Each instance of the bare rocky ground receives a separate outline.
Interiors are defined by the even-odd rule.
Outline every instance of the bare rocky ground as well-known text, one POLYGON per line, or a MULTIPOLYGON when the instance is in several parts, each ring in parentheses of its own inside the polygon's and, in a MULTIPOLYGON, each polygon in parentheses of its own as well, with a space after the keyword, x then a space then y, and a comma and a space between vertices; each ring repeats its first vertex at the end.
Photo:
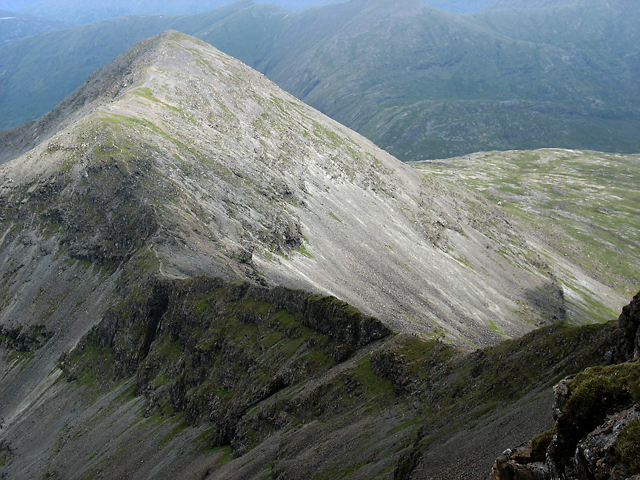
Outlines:
MULTIPOLYGON (((465 353, 564 319, 568 308, 555 270, 501 211, 464 188, 404 165, 366 140, 294 99, 256 72, 199 41, 172 31, 141 43, 90 78, 86 84, 40 121, 3 135, 0 177, 0 258, 1 310, 0 449, 4 458, 1 473, 28 478, 204 478, 296 478, 307 475, 392 478, 407 454, 421 451, 419 429, 430 401, 412 399, 420 389, 409 385, 438 383, 416 372, 394 376, 397 360, 448 342, 463 348, 446 354, 466 359, 465 353), (173 282, 199 275, 296 288, 340 298, 406 336, 385 346, 379 363, 371 362, 375 348, 354 351, 328 370, 312 370, 312 383, 294 384, 258 403, 262 417, 245 412, 230 444, 215 445, 210 419, 181 417, 184 396, 193 394, 170 375, 149 380, 150 390, 140 390, 141 362, 151 354, 173 359, 175 373, 186 369, 188 344, 173 336, 169 345, 137 323, 147 314, 129 316, 131 336, 146 330, 139 356, 126 375, 108 370, 109 357, 123 348, 114 342, 108 354, 78 360, 79 381, 59 362, 76 344, 91 353, 88 334, 123 312, 147 300, 148 286, 158 278, 173 282), (291 402, 280 424, 270 403, 291 402), (312 422, 305 406, 323 407, 312 422), (155 393, 162 395, 170 410, 154 404, 155 393), (262 421, 287 428, 263 429, 262 421)), ((496 405, 493 416, 476 404, 477 431, 486 437, 486 448, 470 450, 465 472, 488 471, 499 447, 492 441, 501 436, 494 416, 517 407, 496 405)), ((594 278, 594 301, 619 310, 624 300, 594 278)), ((510 443, 545 424, 545 416, 522 423, 515 416, 510 443)), ((432 451, 466 438, 438 424, 432 451)), ((430 375, 442 362, 423 365, 424 358, 410 360, 430 375)), ((247 331, 223 344, 238 349, 247 331)), ((444 379, 439 392, 448 392, 456 382, 444 379)), ((216 390, 209 393, 212 405, 226 394, 216 390)), ((450 418, 467 426, 457 410, 450 418)))

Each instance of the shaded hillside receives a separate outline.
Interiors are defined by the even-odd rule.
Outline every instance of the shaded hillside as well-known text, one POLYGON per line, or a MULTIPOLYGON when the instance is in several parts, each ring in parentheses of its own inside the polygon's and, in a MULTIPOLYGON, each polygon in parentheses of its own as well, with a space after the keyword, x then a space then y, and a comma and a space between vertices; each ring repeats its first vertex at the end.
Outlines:
MULTIPOLYGON (((41 392, 41 401, 2 428, 2 473, 21 477, 102 478, 127 477, 143 478, 206 479, 337 477, 346 475, 355 479, 427 478, 450 479, 487 477, 492 461, 506 446, 523 441, 550 426, 550 386, 564 376, 616 360, 622 332, 614 323, 578 328, 558 324, 474 353, 410 335, 393 335, 379 322, 334 299, 282 288, 272 289, 201 277, 188 280, 152 280, 122 298, 58 365, 53 374, 59 380, 41 392), (458 452, 451 462, 451 447, 458 452)), ((29 361, 18 356, 14 370, 29 361)), ((3 344, 2 351, 17 355, 3 344)))
POLYGON ((122 20, 111 20, 96 27, 86 26, 79 45, 75 38, 73 51, 52 56, 39 42, 59 45, 77 35, 59 32, 56 36, 0 48, 4 94, 0 100, 3 123, 0 128, 8 128, 39 116, 65 97, 91 69, 110 61, 118 44, 121 49, 144 37, 132 25, 138 22, 148 35, 162 26, 195 35, 256 68, 294 95, 360 133, 403 160, 447 157, 477 151, 563 147, 627 153, 640 151, 640 125, 639 104, 638 9, 626 2, 588 2, 537 9, 491 10, 473 15, 454 14, 428 7, 416 0, 352 1, 288 14, 280 8, 243 2, 209 14, 171 20, 146 18, 128 19, 124 36, 122 20), (30 56, 47 66, 53 58, 66 66, 65 72, 53 68, 35 70, 26 59, 30 56), (91 38, 99 32, 119 40, 105 48, 91 38), (31 79, 31 90, 25 91, 25 79, 31 79), (91 61, 82 60, 90 49, 91 61))

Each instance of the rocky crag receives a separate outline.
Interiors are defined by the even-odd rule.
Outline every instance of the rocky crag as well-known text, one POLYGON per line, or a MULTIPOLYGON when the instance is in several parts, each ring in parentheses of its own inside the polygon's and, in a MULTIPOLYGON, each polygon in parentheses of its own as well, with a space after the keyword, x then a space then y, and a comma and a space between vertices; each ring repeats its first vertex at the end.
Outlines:
POLYGON ((511 441, 523 441, 528 432, 544 431, 552 420, 548 408, 550 387, 556 378, 580 372, 588 366, 609 364, 619 357, 625 330, 616 323, 578 327, 559 324, 539 329, 523 337, 473 352, 408 334, 393 334, 385 325, 337 299, 282 287, 264 287, 249 283, 201 276, 189 279, 151 279, 128 291, 107 310, 102 320, 57 362, 58 376, 29 409, 3 425, 3 463, 0 473, 26 478, 177 478, 184 479, 299 478, 309 476, 363 478, 484 478, 494 457, 511 441), (458 453, 454 463, 449 456, 453 445, 458 453))
POLYGON ((610 366, 591 368, 574 376, 567 377, 554 387, 554 400, 553 415, 556 422, 551 429, 518 448, 506 450, 493 466, 491 480, 551 479, 581 480, 640 479, 640 361, 640 293, 624 308, 619 318, 620 340, 612 356, 612 362, 622 362, 610 366))

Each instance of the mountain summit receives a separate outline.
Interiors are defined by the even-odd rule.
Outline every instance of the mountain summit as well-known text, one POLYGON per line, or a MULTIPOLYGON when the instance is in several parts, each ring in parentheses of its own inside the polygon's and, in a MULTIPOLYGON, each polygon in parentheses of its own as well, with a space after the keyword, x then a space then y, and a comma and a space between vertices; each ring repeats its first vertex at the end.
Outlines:
POLYGON ((115 271, 144 256, 152 266, 145 272, 180 278, 202 274, 281 285, 336 295, 398 330, 443 336, 457 343, 487 344, 499 339, 496 330, 509 336, 519 335, 536 323, 563 318, 561 291, 544 266, 502 214, 459 187, 435 179, 397 161, 365 139, 320 114, 285 93, 260 74, 202 42, 175 32, 168 32, 138 45, 95 74, 55 111, 30 128, 48 139, 3 168, 3 195, 13 216, 3 220, 30 229, 30 236, 48 235, 56 253, 115 271))

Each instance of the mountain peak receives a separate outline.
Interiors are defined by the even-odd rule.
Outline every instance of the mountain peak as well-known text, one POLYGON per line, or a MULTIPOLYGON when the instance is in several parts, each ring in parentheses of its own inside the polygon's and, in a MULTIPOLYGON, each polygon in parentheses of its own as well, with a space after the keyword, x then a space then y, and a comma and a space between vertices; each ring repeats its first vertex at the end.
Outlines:
POLYGON ((25 155, 3 166, 2 175, 6 196, 20 188, 34 189, 25 202, 33 200, 32 211, 46 210, 39 218, 62 220, 60 247, 73 258, 115 269, 152 256, 152 273, 181 278, 201 274, 293 287, 335 295, 396 328, 431 336, 441 335, 458 344, 486 344, 527 331, 544 317, 563 318, 564 310, 554 279, 535 271, 520 258, 533 257, 520 240, 505 253, 498 236, 515 238, 519 235, 501 214, 462 188, 433 179, 396 160, 364 138, 298 101, 254 70, 193 37, 170 31, 142 42, 100 70, 49 115, 21 133, 34 139, 48 127, 48 137, 25 155), (539 305, 542 300, 545 310, 530 309, 526 322, 513 321, 513 313, 526 304, 539 305), (40 190, 58 192, 41 205, 40 190), (478 206, 472 211, 466 206, 471 202, 478 206))

